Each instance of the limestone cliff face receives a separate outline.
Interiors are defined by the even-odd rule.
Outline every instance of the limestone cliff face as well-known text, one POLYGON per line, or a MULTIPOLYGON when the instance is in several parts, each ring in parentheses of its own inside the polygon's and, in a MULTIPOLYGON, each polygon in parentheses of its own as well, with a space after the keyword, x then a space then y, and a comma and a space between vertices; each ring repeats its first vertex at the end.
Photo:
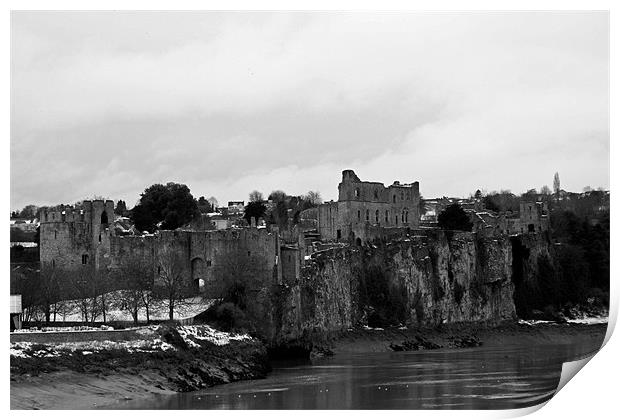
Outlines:
POLYGON ((557 262, 556 249, 551 243, 546 233, 534 233, 515 236, 511 237, 513 254, 512 275, 512 280, 515 286, 515 291, 514 298, 517 314, 521 317, 527 317, 533 305, 537 304, 535 297, 540 292, 538 281, 540 277, 539 269, 541 260, 546 260, 552 265, 557 262))
POLYGON ((407 316, 405 323, 410 326, 431 326, 445 323, 483 321, 494 322, 514 318, 515 312, 512 296, 514 290, 511 278, 512 255, 510 242, 503 239, 476 239, 472 234, 460 233, 448 239, 442 232, 425 243, 405 242, 395 245, 399 251, 395 253, 391 246, 386 249, 387 255, 382 259, 390 265, 391 278, 395 284, 404 286, 407 293, 407 316))
POLYGON ((423 236, 416 236, 387 244, 333 249, 324 252, 307 261, 300 280, 281 286, 277 293, 271 339, 275 344, 300 340, 313 340, 353 327, 382 321, 411 326, 432 326, 444 323, 467 322, 497 322, 515 318, 514 289, 512 278, 512 244, 509 238, 478 238, 472 233, 456 233, 448 237, 444 232, 436 231, 423 236))

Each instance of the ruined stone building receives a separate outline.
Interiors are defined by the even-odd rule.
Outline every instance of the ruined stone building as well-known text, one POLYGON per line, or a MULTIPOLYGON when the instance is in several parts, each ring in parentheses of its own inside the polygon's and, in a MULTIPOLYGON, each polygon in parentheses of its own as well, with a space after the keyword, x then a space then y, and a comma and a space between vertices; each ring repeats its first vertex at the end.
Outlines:
MULTIPOLYGON (((304 262, 312 253, 333 245, 334 241, 360 245, 367 241, 377 239, 388 240, 409 235, 421 235, 419 211, 420 205, 419 183, 403 184, 397 181, 387 187, 379 182, 361 181, 353 170, 343 170, 337 202, 328 202, 302 212, 296 222, 281 230, 274 225, 270 227, 216 228, 211 220, 198 219, 182 228, 172 231, 160 231, 154 234, 138 234, 126 218, 115 218, 113 200, 84 201, 79 207, 67 206, 40 212, 40 260, 42 264, 65 270, 76 270, 84 267, 112 271, 121 268, 136 258, 151 267, 156 280, 162 269, 161 256, 172 253, 178 257, 188 293, 216 290, 222 273, 217 271, 234 258, 241 262, 252 259, 260 285, 281 284, 299 279, 304 262)), ((474 220, 474 230, 489 235, 514 234, 545 231, 549 228, 546 203, 529 203, 523 202, 519 214, 496 214, 467 208, 474 220)))
POLYGON ((96 268, 107 267, 111 262, 111 246, 112 228, 115 218, 113 200, 95 200, 93 201, 84 201, 79 209, 69 206, 56 210, 43 210, 40 214, 40 262, 49 264, 53 267, 66 268, 72 268, 82 265, 91 265, 96 268))
POLYGON ((151 266, 156 279, 161 270, 160 257, 165 253, 171 252, 178 256, 189 293, 209 289, 217 280, 217 267, 231 258, 241 259, 247 257, 257 266, 256 272, 261 273, 258 282, 262 284, 280 283, 287 274, 299 272, 301 257, 286 247, 286 259, 281 257, 282 244, 277 230, 253 228, 216 230, 190 230, 160 231, 154 234, 128 235, 114 224, 113 201, 83 201, 79 209, 69 205, 57 211, 41 211, 40 240, 40 263, 65 270, 76 270, 85 266, 100 270, 116 270, 131 259, 138 258, 151 266), (287 264, 292 266, 283 268, 287 264))
POLYGON ((419 183, 402 184, 398 181, 387 187, 382 183, 378 182, 361 181, 353 170, 343 170, 342 175, 342 181, 338 187, 339 192, 338 201, 321 204, 318 209, 318 231, 322 240, 363 241, 369 239, 376 227, 387 228, 419 228, 419 206, 420 200, 419 183))
POLYGON ((531 233, 547 231, 549 228, 549 214, 547 202, 520 202, 520 210, 518 215, 507 215, 506 218, 507 222, 506 227, 507 234, 531 233))

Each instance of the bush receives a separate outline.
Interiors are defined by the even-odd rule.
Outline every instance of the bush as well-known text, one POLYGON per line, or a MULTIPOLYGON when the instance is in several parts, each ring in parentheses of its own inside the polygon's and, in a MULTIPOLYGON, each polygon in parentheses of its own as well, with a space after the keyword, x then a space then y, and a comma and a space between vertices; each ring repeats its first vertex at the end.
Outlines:
POLYGON ((217 329, 228 332, 235 331, 240 331, 247 332, 251 330, 251 323, 243 310, 233 303, 229 302, 221 302, 212 306, 207 310, 203 319, 213 324, 217 329))
POLYGON ((588 299, 593 299, 595 304, 600 305, 607 307, 609 306, 609 292, 604 291, 599 288, 592 288, 588 290, 586 295, 588 299))

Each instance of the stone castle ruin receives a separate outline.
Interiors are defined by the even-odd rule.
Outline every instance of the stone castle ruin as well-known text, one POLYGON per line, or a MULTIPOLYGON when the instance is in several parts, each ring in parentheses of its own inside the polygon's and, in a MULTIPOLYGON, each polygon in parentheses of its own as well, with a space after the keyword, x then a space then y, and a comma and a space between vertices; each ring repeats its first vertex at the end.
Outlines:
POLYGON ((116 270, 132 259, 137 258, 152 267, 156 280, 161 271, 160 257, 166 253, 174 253, 180 261, 182 276, 185 280, 187 293, 194 294, 213 286, 216 281, 216 268, 230 258, 248 257, 257 266, 256 273, 262 273, 261 284, 282 283, 283 273, 296 272, 295 265, 299 266, 298 256, 294 259, 287 255, 286 262, 294 267, 283 270, 282 266, 280 238, 276 230, 254 228, 198 231, 178 229, 173 231, 160 231, 154 234, 132 235, 119 235, 114 225, 113 201, 83 201, 79 208, 68 206, 55 211, 43 211, 40 216, 40 263, 66 270, 76 270, 86 266, 101 270, 116 270))
POLYGON ((353 170, 344 170, 342 174, 342 181, 338 187, 339 193, 338 202, 330 202, 320 205, 318 211, 318 231, 322 240, 338 240, 355 241, 360 244, 373 236, 371 227, 396 228, 419 228, 419 206, 420 200, 419 185, 417 181, 410 184, 402 184, 398 181, 387 187, 382 183, 376 182, 361 181, 353 170))
MULTIPOLYGON (((379 182, 361 181, 353 170, 343 170, 337 202, 330 201, 303 212, 296 224, 282 231, 277 226, 232 228, 217 230, 207 229, 204 224, 194 223, 173 231, 160 231, 154 234, 141 234, 126 228, 127 220, 115 217, 113 200, 84 201, 78 206, 61 206, 53 210, 43 210, 40 215, 40 262, 64 270, 77 270, 84 267, 113 271, 136 259, 151 267, 155 280, 161 274, 161 257, 165 254, 173 253, 179 260, 187 294, 216 293, 222 274, 220 269, 234 259, 240 264, 251 260, 260 287, 285 284, 299 280, 304 267, 316 252, 333 247, 335 243, 361 245, 378 239, 386 241, 413 235, 424 235, 428 228, 420 225, 420 200, 419 183, 402 184, 397 181, 387 187, 379 182)), ((513 216, 469 209, 474 225, 474 230, 488 236, 545 231, 548 227, 546 209, 535 203, 522 203, 520 215, 513 216)))

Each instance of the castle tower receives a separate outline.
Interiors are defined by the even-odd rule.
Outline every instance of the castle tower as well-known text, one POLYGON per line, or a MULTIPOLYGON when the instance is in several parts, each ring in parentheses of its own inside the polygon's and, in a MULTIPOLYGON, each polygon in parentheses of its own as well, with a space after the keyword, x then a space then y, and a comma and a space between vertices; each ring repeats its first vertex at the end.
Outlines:
POLYGON ((114 204, 112 200, 98 200, 90 201, 86 200, 80 207, 62 206, 55 210, 40 212, 40 258, 42 263, 55 267, 61 267, 67 269, 76 269, 82 266, 91 266, 97 269, 106 268, 110 261, 110 237, 113 233, 111 227, 114 220, 114 204))

